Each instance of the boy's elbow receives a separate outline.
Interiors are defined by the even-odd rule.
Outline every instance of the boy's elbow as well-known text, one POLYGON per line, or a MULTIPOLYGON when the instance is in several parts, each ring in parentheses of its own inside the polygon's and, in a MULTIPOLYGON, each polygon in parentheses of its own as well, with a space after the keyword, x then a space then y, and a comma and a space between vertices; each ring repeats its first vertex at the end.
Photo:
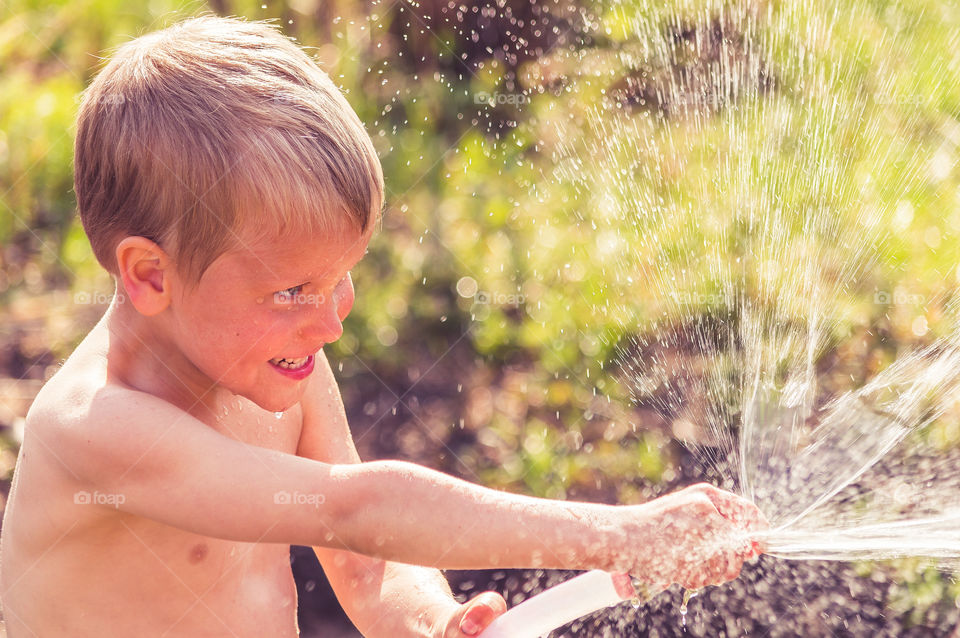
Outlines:
POLYGON ((343 549, 366 555, 375 555, 383 542, 384 529, 390 529, 389 520, 397 514, 397 508, 402 507, 402 499, 398 498, 404 475, 409 475, 417 466, 411 463, 388 460, 354 464, 337 465, 331 474, 333 490, 329 490, 324 499, 324 525, 320 532, 320 541, 312 544, 335 549, 343 549))

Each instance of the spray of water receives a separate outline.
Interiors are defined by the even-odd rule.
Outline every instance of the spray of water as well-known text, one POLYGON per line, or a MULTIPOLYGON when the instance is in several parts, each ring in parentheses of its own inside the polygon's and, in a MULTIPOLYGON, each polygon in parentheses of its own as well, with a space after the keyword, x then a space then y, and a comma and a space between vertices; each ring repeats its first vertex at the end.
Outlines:
POLYGON ((747 397, 737 448, 727 451, 736 460, 742 491, 768 513, 772 527, 766 538, 772 553, 788 558, 890 558, 915 555, 946 559, 960 558, 960 515, 947 475, 932 484, 915 476, 908 457, 922 445, 919 434, 943 413, 942 398, 957 392, 960 375, 960 350, 940 344, 903 356, 859 389, 842 394, 801 421, 789 393, 759 391, 747 397))
MULTIPOLYGON (((957 343, 946 326, 947 299, 912 284, 909 275, 939 268, 945 292, 956 284, 955 271, 930 258, 911 263, 913 241, 937 249, 960 224, 951 172, 960 142, 955 78, 960 76, 960 16, 950 2, 706 0, 562 0, 494 8, 440 3, 442 28, 457 31, 508 66, 498 85, 499 65, 465 67, 478 59, 465 54, 455 71, 481 88, 500 87, 521 105, 522 119, 502 119, 484 132, 504 144, 493 154, 484 143, 465 143, 459 160, 445 165, 446 177, 481 200, 490 185, 456 180, 500 157, 504 179, 480 217, 501 218, 485 242, 491 256, 487 275, 503 288, 528 294, 523 311, 540 324, 535 336, 580 364, 617 342, 617 367, 636 405, 659 413, 674 437, 685 440, 696 453, 707 477, 756 501, 772 523, 766 544, 779 557, 844 559, 924 556, 948 561, 957 558, 955 495, 960 492, 957 343), (575 304, 589 304, 603 327, 581 326, 573 339, 561 313, 575 304), (514 181, 532 190, 514 199, 502 193, 514 181), (493 18, 504 28, 481 30, 493 18)), ((724 590, 706 590, 692 602, 688 620, 695 635, 826 635, 829 627, 846 636, 850 623, 868 617, 875 627, 898 620, 876 593, 884 587, 846 564, 764 560, 724 590), (698 609, 714 609, 709 632, 698 609)), ((416 120, 392 98, 382 115, 399 152, 407 153, 416 120)), ((661 636, 680 629, 676 594, 667 612, 651 600, 643 636, 659 614, 661 636)), ((466 226, 444 237, 455 253, 470 251, 479 237, 466 226)), ((404 22, 419 43, 425 25, 441 24, 418 16, 404 22)), ((479 304, 475 317, 480 331, 490 304, 479 304)), ((942 624, 957 622, 952 601, 942 624)), ((615 635, 630 635, 626 620, 615 635)))
POLYGON ((715 472, 760 507, 772 524, 765 538, 770 552, 785 558, 853 559, 922 556, 945 560, 960 560, 960 514, 953 480, 960 465, 929 443, 929 432, 951 413, 960 378, 960 351, 954 338, 930 339, 925 311, 943 304, 925 298, 911 327, 928 342, 875 369, 841 376, 825 359, 873 304, 891 303, 878 264, 892 239, 884 233, 903 224, 907 194, 931 180, 930 158, 943 138, 931 139, 929 153, 906 156, 890 126, 920 125, 922 108, 894 96, 930 96, 936 90, 897 68, 899 44, 894 31, 858 33, 858 24, 870 24, 869 8, 856 4, 740 3, 688 0, 670 3, 614 2, 603 21, 617 53, 581 53, 577 63, 584 88, 615 76, 555 137, 555 176, 585 201, 583 220, 597 232, 597 253, 617 273, 608 312, 625 326, 618 364, 636 402, 656 407, 715 472), (843 65, 826 53, 844 47, 843 65), (642 295, 644 308, 630 301, 642 295))

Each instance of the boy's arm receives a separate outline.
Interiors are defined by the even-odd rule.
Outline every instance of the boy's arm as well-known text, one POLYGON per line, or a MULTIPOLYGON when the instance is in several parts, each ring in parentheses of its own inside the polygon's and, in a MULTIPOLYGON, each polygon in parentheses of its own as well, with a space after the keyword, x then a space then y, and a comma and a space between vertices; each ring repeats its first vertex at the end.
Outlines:
MULTIPOLYGON (((60 474, 77 489, 111 495, 120 512, 145 517, 197 534, 229 540, 324 546, 399 562, 450 569, 513 567, 589 569, 628 572, 654 583, 678 582, 690 588, 723 581, 752 551, 743 529, 733 520, 748 517, 757 509, 733 495, 708 486, 692 488, 641 505, 620 507, 574 502, 551 501, 490 490, 408 462, 390 461, 333 465, 232 440, 158 397, 110 386, 99 390, 94 402, 72 411, 48 412, 41 406, 29 415, 25 437, 43 439, 35 454, 48 455, 51 468, 67 467, 60 474)), ((93 510, 73 498, 63 505, 76 508, 76 515, 93 510)), ((96 505, 105 515, 115 509, 96 505)))
POLYGON ((28 418, 26 436, 42 440, 37 453, 50 456, 49 464, 77 491, 112 495, 117 508, 71 502, 78 515, 97 507, 105 514, 115 511, 148 518, 200 535, 246 542, 272 542, 334 548, 399 562, 453 569, 483 568, 496 566, 586 568, 601 567, 612 552, 594 552, 597 547, 625 546, 622 537, 628 523, 644 520, 629 509, 583 503, 554 502, 498 492, 410 463, 398 461, 331 464, 243 443, 224 435, 176 407, 152 395, 111 386, 99 390, 93 403, 73 411, 49 411, 39 405, 28 418), (546 537, 565 549, 563 556, 541 550, 546 537))
MULTIPOLYGON (((347 614, 363 635, 369 638, 379 636, 396 638, 404 636, 455 635, 452 627, 444 627, 461 607, 453 597, 446 579, 439 570, 371 558, 344 550, 314 545, 314 550, 337 597, 347 614)), ((352 464, 361 462, 350 432, 338 387, 324 354, 320 352, 316 355, 315 369, 301 404, 303 408, 303 425, 297 455, 334 464, 352 464)), ((471 619, 482 617, 477 624, 484 626, 506 608, 502 598, 487 595, 473 606, 486 605, 486 609, 471 609, 471 619)))

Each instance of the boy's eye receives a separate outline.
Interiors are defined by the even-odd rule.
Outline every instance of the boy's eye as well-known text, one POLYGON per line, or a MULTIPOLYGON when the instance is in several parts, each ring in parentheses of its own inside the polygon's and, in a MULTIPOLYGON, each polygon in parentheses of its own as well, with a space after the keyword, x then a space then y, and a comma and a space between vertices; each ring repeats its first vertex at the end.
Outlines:
POLYGON ((302 294, 302 292, 304 285, 302 284, 274 293, 274 300, 279 303, 289 303, 293 301, 302 294))

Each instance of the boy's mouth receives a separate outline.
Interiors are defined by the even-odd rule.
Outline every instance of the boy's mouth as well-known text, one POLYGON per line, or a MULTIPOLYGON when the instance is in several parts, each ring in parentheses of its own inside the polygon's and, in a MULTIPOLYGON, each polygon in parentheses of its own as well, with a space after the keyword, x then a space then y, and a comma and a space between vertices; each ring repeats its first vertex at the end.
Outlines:
POLYGON ((294 358, 278 357, 268 361, 276 372, 294 380, 301 380, 310 375, 314 367, 315 358, 312 354, 306 357, 294 358))
POLYGON ((303 367, 312 359, 312 355, 298 358, 290 358, 280 357, 269 360, 269 363, 278 367, 289 370, 297 370, 303 367))

